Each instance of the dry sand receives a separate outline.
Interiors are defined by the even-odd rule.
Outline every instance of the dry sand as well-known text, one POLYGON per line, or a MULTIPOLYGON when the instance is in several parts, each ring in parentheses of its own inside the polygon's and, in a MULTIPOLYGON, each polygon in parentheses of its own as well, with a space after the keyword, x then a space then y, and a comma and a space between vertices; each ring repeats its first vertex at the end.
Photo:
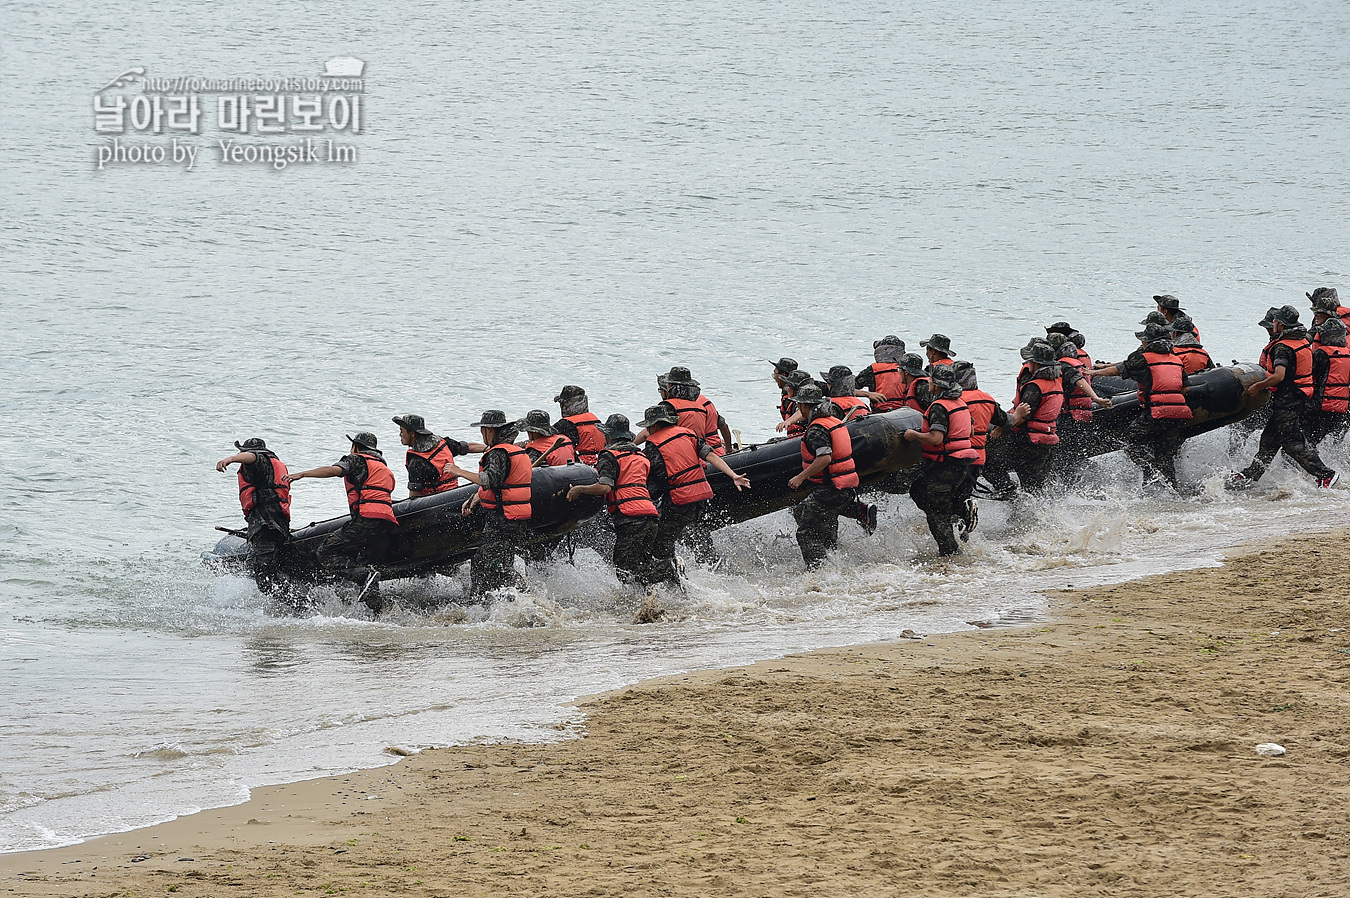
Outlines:
POLYGON ((1347 532, 1293 540, 1234 558, 1222 569, 1192 571, 1055 598, 1053 623, 808 654, 746 668, 653 681, 589 702, 586 738, 547 746, 477 746, 428 752, 390 768, 258 791, 250 803, 64 849, 0 857, 0 894, 81 896, 502 895, 729 895, 1342 896, 1350 894, 1350 632, 1344 583, 1347 532), (1269 741, 1288 748, 1282 759, 1259 758, 1253 747, 1269 741))

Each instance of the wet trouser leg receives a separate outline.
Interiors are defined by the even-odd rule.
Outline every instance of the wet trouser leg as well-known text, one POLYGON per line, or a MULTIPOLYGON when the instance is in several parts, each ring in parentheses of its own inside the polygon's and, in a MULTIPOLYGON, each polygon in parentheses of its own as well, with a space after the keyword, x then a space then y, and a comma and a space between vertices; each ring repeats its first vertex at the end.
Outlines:
POLYGON ((1272 407, 1270 419, 1262 433, 1257 455, 1251 464, 1242 472, 1243 476, 1252 481, 1259 480, 1277 453, 1282 450, 1308 473, 1319 480, 1331 476, 1334 472, 1324 464, 1315 449, 1308 445, 1303 432, 1302 421, 1305 402, 1301 399, 1277 398, 1270 403, 1272 407))
POLYGON ((249 520, 247 540, 250 546, 250 561, 254 579, 260 591, 271 594, 278 586, 284 585, 287 579, 280 571, 281 553, 284 545, 289 539, 289 534, 269 522, 261 520, 249 520))
POLYGON ((839 516, 859 518, 866 510, 866 505, 858 500, 854 489, 837 489, 822 484, 815 487, 802 502, 792 509, 798 526, 796 537, 808 570, 819 567, 824 561, 828 552, 837 545, 839 516))
POLYGON ((1127 441, 1124 449, 1127 456, 1142 469, 1146 480, 1154 476, 1162 476, 1175 488, 1177 484, 1175 462, 1182 440, 1179 422, 1175 421, 1155 419, 1142 412, 1131 424, 1127 434, 1127 441))
POLYGON ((1020 483, 1024 489, 1032 490, 1042 488, 1049 477, 1052 458, 1056 447, 1034 445, 1026 435, 1022 434, 1020 438, 1022 444, 1016 456, 1014 469, 1018 472, 1020 483))
POLYGON ((470 596, 479 597, 490 591, 518 583, 513 560, 524 540, 525 530, 523 523, 506 519, 501 513, 488 514, 483 531, 483 541, 470 561, 470 596))
POLYGON ((1310 412, 1305 427, 1305 435, 1306 441, 1310 446, 1317 447, 1327 438, 1343 434, 1346 429, 1349 418, 1346 413, 1328 412, 1319 410, 1315 412, 1310 412))
POLYGON ((662 578, 655 577, 653 547, 660 521, 657 516, 634 517, 620 514, 612 515, 615 538, 613 561, 616 574, 620 580, 626 583, 646 584, 662 578))
POLYGON ((358 518, 349 521, 336 531, 326 537, 317 549, 317 556, 321 566, 330 573, 364 586, 371 571, 370 566, 383 561, 390 541, 397 531, 397 524, 380 519, 358 518))
POLYGON ((965 502, 970 497, 972 480, 970 466, 949 462, 925 462, 921 475, 912 486, 910 495, 920 510, 924 512, 930 531, 936 540, 941 555, 959 554, 960 548, 953 529, 956 516, 960 513, 965 502))
POLYGON ((986 448, 986 463, 982 467, 980 473, 997 493, 1007 493, 1016 489, 1008 473, 1013 469, 1015 446, 1021 435, 1011 432, 1005 432, 999 439, 990 441, 986 448))
POLYGON ((707 500, 681 505, 674 504, 668 497, 661 504, 659 521, 652 545, 652 552, 654 557, 653 572, 658 581, 676 582, 678 578, 675 560, 675 547, 686 527, 699 517, 707 500))

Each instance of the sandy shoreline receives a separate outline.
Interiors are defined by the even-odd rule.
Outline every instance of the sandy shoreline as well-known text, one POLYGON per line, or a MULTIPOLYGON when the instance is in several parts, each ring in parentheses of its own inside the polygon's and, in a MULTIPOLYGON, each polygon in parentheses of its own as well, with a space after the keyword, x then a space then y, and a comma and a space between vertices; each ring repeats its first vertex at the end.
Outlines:
POLYGON ((1350 625, 1346 613, 1344 546, 1350 531, 1300 537, 1235 554, 1223 568, 1189 571, 1054 597, 1052 623, 810 653, 745 667, 651 681, 590 701, 584 739, 543 746, 472 746, 427 752, 390 767, 255 791, 251 802, 61 849, 0 856, 0 894, 44 896, 353 894, 467 895, 534 894, 816 895, 913 893, 939 895, 1342 895, 1350 893, 1350 625), (1286 746, 1284 758, 1262 759, 1253 748, 1266 741, 1286 746))

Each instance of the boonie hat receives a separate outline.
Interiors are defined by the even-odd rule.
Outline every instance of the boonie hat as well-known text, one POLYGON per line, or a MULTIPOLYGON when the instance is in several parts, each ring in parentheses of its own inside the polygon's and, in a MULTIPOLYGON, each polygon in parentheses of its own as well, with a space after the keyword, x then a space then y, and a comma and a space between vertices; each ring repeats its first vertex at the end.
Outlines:
POLYGON ((975 366, 970 361, 959 361, 950 366, 963 388, 967 390, 974 390, 978 389, 978 381, 975 366))
POLYGON ((495 409, 484 410, 479 421, 473 423, 469 426, 493 428, 501 428, 507 426, 508 420, 504 411, 495 409))
POLYGON ((931 349, 940 354, 948 358, 952 358, 950 339, 946 336, 942 334, 934 334, 928 339, 920 342, 921 347, 931 349))
POLYGON ((377 437, 372 433, 363 431, 346 437, 351 442, 356 445, 371 449, 377 449, 377 437))
POLYGON ((699 386, 699 383, 692 376, 689 368, 680 366, 674 366, 664 377, 665 383, 689 386, 699 386))
POLYGON ((1312 305, 1313 311, 1331 314, 1335 314, 1340 305, 1337 290, 1329 287, 1319 287, 1311 293, 1306 294, 1312 305))
POLYGON ((1141 326, 1146 326, 1150 324, 1168 325, 1166 317, 1160 312, 1155 310, 1149 313, 1144 319, 1139 322, 1141 326))
POLYGON ((631 441, 635 440, 635 435, 631 430, 631 426, 628 418, 621 414, 611 414, 603 424, 598 425, 598 429, 611 441, 631 441))
POLYGON ((796 391, 796 393, 792 400, 795 404, 811 407, 817 406, 826 401, 826 398, 818 385, 813 383, 805 385, 796 391))
POLYGON ((1263 327, 1269 330, 1274 320, 1275 316, 1278 311, 1278 307, 1269 307, 1264 316, 1258 324, 1263 327))
POLYGON ((553 398, 553 402, 561 402, 572 399, 587 396, 584 388, 574 385, 566 385, 561 389, 560 393, 553 398))
POLYGON ((425 435, 431 435, 432 432, 426 428, 424 418, 419 415, 408 414, 392 418, 392 421, 400 426, 418 434, 425 435))
POLYGON ((1171 332, 1166 326, 1153 323, 1149 323, 1142 331, 1135 333, 1135 337, 1144 342, 1153 342, 1166 339, 1170 336, 1171 332))
POLYGON ((556 430, 550 425, 550 417, 547 411, 541 410, 531 410, 523 420, 523 429, 528 432, 547 436, 555 434, 556 430))
POLYGON ((799 366, 797 361, 787 357, 783 357, 776 362, 772 362, 775 370, 782 375, 787 375, 797 370, 799 366))
POLYGON ((921 377, 925 375, 925 360, 919 355, 912 353, 908 353, 897 362, 901 371, 916 377, 921 377))
POLYGON ((1030 360, 1038 364, 1045 365, 1054 363, 1056 360, 1055 350, 1047 343, 1043 341, 1035 341, 1031 346, 1031 356, 1030 360))
POLYGON ((1059 321, 1045 328, 1047 334, 1058 333, 1067 336, 1074 332, 1074 328, 1067 322, 1063 321, 1059 321))
POLYGON ((1279 322, 1287 327, 1300 325, 1298 310, 1288 304, 1276 310, 1274 316, 1274 320, 1279 322))
POLYGON ((877 349, 883 346, 898 346, 902 352, 905 348, 904 340, 895 335, 888 335, 878 340, 873 342, 873 348, 877 349))
POLYGON ((663 402, 647 408, 643 420, 639 422, 639 426, 646 428, 658 423, 663 423, 673 425, 678 424, 678 415, 673 407, 663 402))
POLYGON ((844 365, 837 365, 831 367, 828 372, 821 372, 821 377, 828 383, 832 384, 854 376, 850 368, 844 365))
POLYGON ((1178 297, 1169 294, 1153 295, 1154 301, 1163 309, 1169 311, 1180 311, 1181 309, 1178 297))
POLYGON ((237 450, 265 450, 266 446, 265 441, 260 438, 248 438, 242 442, 237 441, 233 442, 237 450))

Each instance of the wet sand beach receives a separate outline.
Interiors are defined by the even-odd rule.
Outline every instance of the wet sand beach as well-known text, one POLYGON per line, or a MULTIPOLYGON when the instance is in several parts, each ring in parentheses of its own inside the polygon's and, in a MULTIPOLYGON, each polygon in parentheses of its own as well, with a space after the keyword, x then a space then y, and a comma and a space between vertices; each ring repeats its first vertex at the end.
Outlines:
POLYGON ((0 856, 0 894, 59 896, 464 895, 1164 895, 1341 896, 1350 891, 1350 642, 1343 531, 1242 549, 1221 568, 1195 570, 1082 592, 1056 594, 1047 623, 811 653, 745 667, 651 681, 586 702, 585 737, 549 745, 472 746, 426 752, 392 767, 256 791, 251 802, 57 850, 0 856), (1254 746, 1271 741, 1287 748, 1284 757, 1261 758, 1254 746))

